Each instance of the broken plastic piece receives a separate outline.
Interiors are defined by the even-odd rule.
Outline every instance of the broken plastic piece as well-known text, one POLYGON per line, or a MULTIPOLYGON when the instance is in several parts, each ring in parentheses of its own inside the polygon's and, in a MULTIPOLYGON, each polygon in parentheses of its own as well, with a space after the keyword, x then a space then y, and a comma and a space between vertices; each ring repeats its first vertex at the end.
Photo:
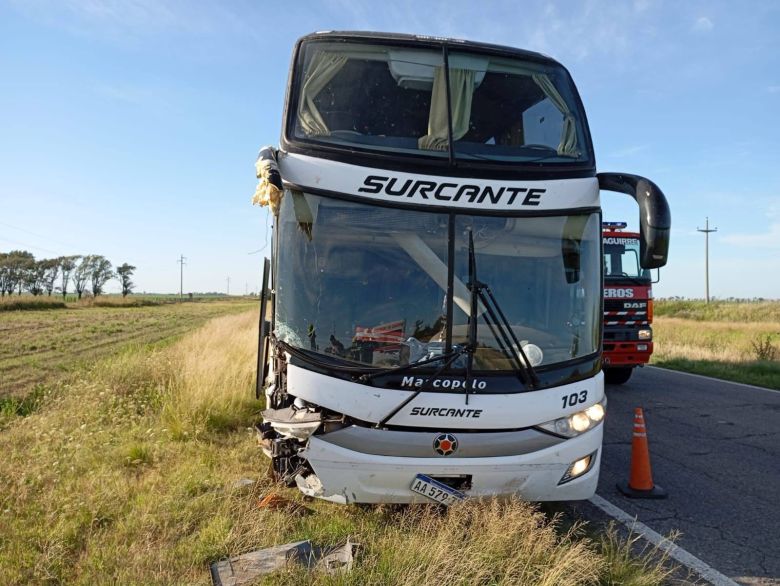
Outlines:
POLYGON ((347 504, 347 499, 345 495, 341 494, 336 494, 326 495, 322 484, 319 478, 314 474, 310 474, 305 477, 299 474, 295 476, 295 482, 299 490, 306 496, 324 499, 339 504, 347 504))
POLYGON ((252 488, 256 484, 255 480, 247 478, 243 478, 236 480, 233 484, 233 489, 238 490, 247 490, 252 488))
POLYGON ((261 414, 264 421, 268 423, 281 435, 286 438, 294 438, 303 441, 307 439, 321 424, 322 418, 322 414, 306 409, 295 409, 293 406, 281 409, 266 409, 261 414))
POLYGON ((254 583, 258 577, 288 568, 290 564, 298 564, 310 570, 332 575, 351 571, 354 559, 354 552, 358 544, 354 544, 348 539, 345 545, 338 547, 315 547, 308 540, 290 543, 251 552, 214 563, 210 569, 214 586, 238 586, 254 583))

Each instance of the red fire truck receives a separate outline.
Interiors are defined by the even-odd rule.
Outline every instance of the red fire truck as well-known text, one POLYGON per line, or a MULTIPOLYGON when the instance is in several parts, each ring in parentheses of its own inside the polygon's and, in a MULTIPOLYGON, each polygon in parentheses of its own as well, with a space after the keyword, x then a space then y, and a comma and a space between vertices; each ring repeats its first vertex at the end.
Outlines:
POLYGON ((634 368, 647 363, 653 350, 651 322, 653 317, 652 282, 650 271, 640 267, 640 237, 638 233, 625 231, 627 224, 623 222, 603 222, 604 300, 603 367, 606 383, 622 384, 629 380, 634 368))

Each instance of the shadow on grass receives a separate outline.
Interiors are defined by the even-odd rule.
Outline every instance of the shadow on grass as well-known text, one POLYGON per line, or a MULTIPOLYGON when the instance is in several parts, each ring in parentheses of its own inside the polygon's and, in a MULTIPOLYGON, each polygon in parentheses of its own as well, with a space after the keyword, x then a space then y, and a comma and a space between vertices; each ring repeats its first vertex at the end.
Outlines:
POLYGON ((653 361, 653 366, 698 374, 715 378, 773 389, 780 390, 780 361, 727 362, 676 358, 653 361))

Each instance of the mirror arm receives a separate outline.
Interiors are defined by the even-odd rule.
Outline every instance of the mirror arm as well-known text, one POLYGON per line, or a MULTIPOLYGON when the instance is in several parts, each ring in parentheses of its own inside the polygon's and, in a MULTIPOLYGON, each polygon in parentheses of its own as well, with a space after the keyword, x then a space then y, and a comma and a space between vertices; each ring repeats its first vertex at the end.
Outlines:
POLYGON ((640 266, 645 269, 658 268, 665 265, 667 261, 671 223, 671 214, 665 195, 655 183, 641 176, 622 173, 598 173, 599 189, 627 194, 634 198, 639 205, 640 243, 640 266))

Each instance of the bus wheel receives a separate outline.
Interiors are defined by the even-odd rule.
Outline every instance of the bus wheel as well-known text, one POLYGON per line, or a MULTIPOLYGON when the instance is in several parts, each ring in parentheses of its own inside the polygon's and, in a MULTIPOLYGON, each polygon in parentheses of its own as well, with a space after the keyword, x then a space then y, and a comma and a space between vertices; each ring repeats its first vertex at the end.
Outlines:
POLYGON ((608 384, 618 385, 627 382, 630 378, 634 368, 626 367, 621 368, 608 368, 604 369, 605 381, 608 384))

